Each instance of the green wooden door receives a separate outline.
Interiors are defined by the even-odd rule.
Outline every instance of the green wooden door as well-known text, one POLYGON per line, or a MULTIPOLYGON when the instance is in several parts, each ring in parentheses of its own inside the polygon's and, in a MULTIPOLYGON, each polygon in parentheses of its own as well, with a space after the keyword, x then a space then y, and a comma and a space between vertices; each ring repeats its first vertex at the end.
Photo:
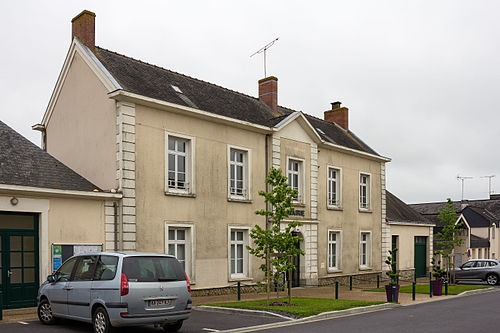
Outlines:
POLYGON ((422 277, 426 277, 426 263, 427 241, 427 237, 420 236, 416 236, 414 240, 414 257, 415 275, 417 278, 422 277))
POLYGON ((39 265, 38 260, 38 226, 37 215, 33 214, 8 214, 2 213, 0 217, 0 288, 3 295, 3 308, 14 308, 31 307, 36 305, 36 299, 39 283, 38 269, 39 265))

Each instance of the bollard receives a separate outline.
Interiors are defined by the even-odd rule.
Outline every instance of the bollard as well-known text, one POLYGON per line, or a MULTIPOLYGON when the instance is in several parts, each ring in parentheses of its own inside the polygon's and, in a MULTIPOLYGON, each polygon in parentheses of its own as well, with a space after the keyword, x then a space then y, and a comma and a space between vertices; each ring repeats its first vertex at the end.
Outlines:
POLYGON ((396 298, 396 286, 393 284, 391 284, 392 294, 392 302, 397 303, 396 298))
POLYGON ((338 292, 339 282, 337 281, 335 281, 335 299, 338 300, 338 292))
POLYGON ((433 292, 432 289, 432 273, 429 273, 429 295, 431 299, 433 295, 432 292, 433 292))
POLYGON ((415 301, 416 293, 416 282, 413 282, 412 285, 412 300, 415 301))
POLYGON ((377 275, 377 289, 381 288, 380 287, 380 277, 381 276, 377 275))
POLYGON ((241 282, 238 282, 237 285, 237 293, 238 301, 242 300, 241 299, 241 282))
POLYGON ((350 290, 352 290, 353 280, 352 274, 350 277, 350 290))
POLYGON ((445 284, 445 294, 447 297, 448 293, 448 282, 446 279, 445 284))

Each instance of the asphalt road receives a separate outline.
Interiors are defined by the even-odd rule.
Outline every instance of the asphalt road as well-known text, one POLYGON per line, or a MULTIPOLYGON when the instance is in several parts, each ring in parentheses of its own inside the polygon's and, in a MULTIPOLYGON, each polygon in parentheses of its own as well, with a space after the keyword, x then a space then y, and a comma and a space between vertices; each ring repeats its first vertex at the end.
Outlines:
POLYGON ((497 309, 500 302, 500 291, 481 294, 424 303, 387 310, 352 316, 313 322, 258 331, 257 332, 273 333, 284 332, 288 333, 301 332, 358 333, 365 332, 375 333, 382 332, 426 333, 435 332, 444 333, 448 332, 459 333, 463 332, 472 333, 479 333, 484 332, 491 333, 500 331, 500 323, 497 309))
MULTIPOLYGON (((252 326, 282 321, 282 318, 274 317, 245 314, 231 314, 216 312, 212 312, 193 310, 191 318, 185 321, 183 327, 179 332, 186 333, 206 333, 235 328, 252 326)), ((0 324, 0 332, 30 333, 37 332, 43 333, 46 332, 63 333, 70 332, 74 333, 83 332, 88 333, 92 332, 92 325, 68 320, 61 320, 58 324, 49 326, 43 325, 37 320, 30 320, 32 321, 3 323, 0 324)), ((121 333, 157 333, 164 332, 162 328, 156 328, 149 326, 123 328, 118 331, 121 333)))

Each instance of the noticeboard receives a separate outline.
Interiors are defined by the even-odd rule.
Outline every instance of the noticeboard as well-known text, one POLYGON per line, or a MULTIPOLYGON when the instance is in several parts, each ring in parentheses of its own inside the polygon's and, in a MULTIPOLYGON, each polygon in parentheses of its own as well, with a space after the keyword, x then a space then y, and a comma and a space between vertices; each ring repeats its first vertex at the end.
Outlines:
POLYGON ((91 252, 101 252, 103 247, 102 244, 52 244, 52 271, 54 272, 68 259, 74 255, 91 252))

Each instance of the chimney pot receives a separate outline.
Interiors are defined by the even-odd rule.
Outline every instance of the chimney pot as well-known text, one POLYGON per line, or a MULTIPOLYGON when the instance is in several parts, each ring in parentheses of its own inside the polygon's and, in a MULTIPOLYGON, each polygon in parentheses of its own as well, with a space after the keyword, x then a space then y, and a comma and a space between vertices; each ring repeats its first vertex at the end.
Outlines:
POLYGON ((264 102, 272 109, 274 113, 277 113, 278 105, 278 83, 277 85, 278 78, 273 76, 268 77, 258 81, 259 87, 259 98, 264 102))
POLYGON ((91 12, 86 9, 72 19, 72 39, 76 37, 86 46, 93 51, 95 50, 95 13, 91 12))
POLYGON ((332 102, 331 104, 332 108, 332 110, 337 109, 341 107, 341 102, 337 101, 336 102, 332 102))

